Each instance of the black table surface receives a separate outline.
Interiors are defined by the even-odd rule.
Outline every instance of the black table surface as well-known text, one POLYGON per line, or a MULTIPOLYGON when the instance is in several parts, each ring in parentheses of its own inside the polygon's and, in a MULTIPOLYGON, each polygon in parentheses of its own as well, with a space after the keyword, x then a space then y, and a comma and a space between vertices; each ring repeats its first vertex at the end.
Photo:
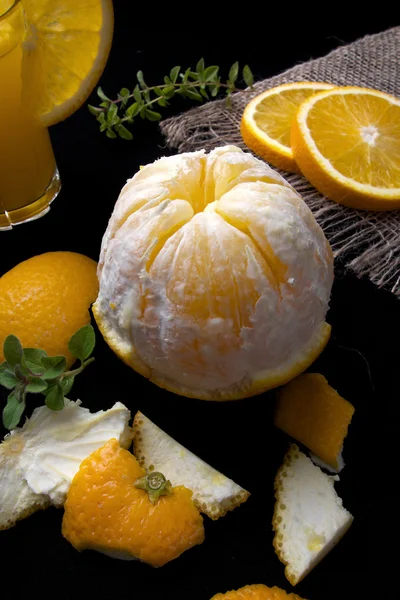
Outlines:
MULTIPOLYGON (((346 465, 335 488, 356 520, 338 546, 294 590, 285 579, 283 566, 274 554, 272 544, 273 478, 288 446, 288 438, 271 425, 274 391, 246 400, 219 404, 186 399, 159 389, 121 363, 97 333, 96 362, 76 382, 70 396, 81 399, 92 410, 109 408, 116 400, 125 403, 133 413, 139 409, 192 451, 248 489, 252 495, 246 503, 216 523, 205 518, 206 541, 158 570, 141 563, 116 561, 94 552, 77 553, 61 535, 62 510, 51 509, 33 515, 10 530, 0 533, 2 598, 87 598, 89 593, 101 600, 131 597, 140 600, 183 599, 208 600, 213 594, 253 583, 276 585, 310 600, 368 597, 372 572, 381 582, 380 599, 400 597, 395 577, 392 585, 389 574, 394 567, 396 555, 384 550, 394 538, 398 497, 395 484, 396 452, 400 413, 398 398, 398 351, 395 343, 400 337, 400 302, 391 294, 353 276, 338 263, 328 319, 333 328, 329 345, 310 370, 324 373, 329 382, 357 408, 344 449, 346 465), (373 522, 380 531, 375 552, 372 542, 373 522)), ((234 60, 250 64, 257 79, 272 75, 298 62, 322 55, 341 44, 398 24, 398 18, 389 13, 349 16, 342 13, 336 16, 306 13, 282 16, 278 8, 268 10, 268 18, 248 15, 246 6, 228 20, 193 8, 193 14, 150 4, 138 7, 127 1, 115 1, 115 37, 109 61, 100 83, 107 94, 116 94, 122 86, 132 87, 137 69, 142 69, 148 81, 156 85, 174 64, 193 66, 200 57, 227 70, 234 60)), ((66 250, 81 252, 97 260, 101 239, 121 185, 143 165, 171 152, 155 123, 140 123, 135 129, 135 141, 109 140, 98 132, 97 124, 85 106, 67 120, 52 128, 51 135, 64 187, 46 217, 0 234, 0 275, 24 259, 47 251, 66 250)), ((0 402, 5 403, 5 393, 0 391, 0 402)), ((186 106, 171 108, 169 114, 186 106)))

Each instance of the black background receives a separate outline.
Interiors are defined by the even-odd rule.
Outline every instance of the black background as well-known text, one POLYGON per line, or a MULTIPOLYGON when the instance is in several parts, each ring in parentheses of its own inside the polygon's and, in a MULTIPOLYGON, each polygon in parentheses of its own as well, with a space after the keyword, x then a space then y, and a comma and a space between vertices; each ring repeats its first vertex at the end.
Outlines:
MULTIPOLYGON (((206 541, 157 571, 144 564, 113 560, 94 552, 77 553, 60 535, 62 512, 54 509, 36 514, 8 531, 0 532, 2 596, 6 598, 87 598, 89 594, 109 600, 128 596, 140 600, 177 599, 209 600, 214 593, 258 582, 282 587, 310 600, 365 597, 371 587, 371 575, 380 581, 379 599, 399 597, 398 587, 389 574, 397 559, 388 550, 396 541, 397 514, 396 477, 396 443, 399 429, 398 384, 398 341, 400 334, 399 305, 394 296, 348 274, 338 263, 328 320, 334 326, 331 341, 311 370, 322 372, 339 392, 357 407, 345 447, 346 466, 336 487, 355 519, 353 527, 330 554, 294 591, 284 577, 283 568, 272 549, 273 478, 288 445, 288 438, 271 426, 274 392, 250 399, 222 404, 202 402, 179 397, 159 389, 121 363, 97 334, 96 361, 76 382, 70 396, 81 399, 91 409, 109 408, 117 399, 127 405, 133 413, 139 409, 194 452, 251 491, 249 502, 215 523, 205 518, 206 541), (371 534, 375 523, 378 534, 376 546, 371 534)), ((115 4, 115 35, 111 56, 100 83, 108 95, 115 95, 122 86, 133 87, 136 70, 142 69, 149 84, 158 84, 173 65, 193 66, 202 55, 208 64, 218 63, 226 71, 235 59, 250 65, 257 79, 271 75, 300 62, 326 53, 339 45, 398 24, 399 18, 389 12, 358 15, 352 18, 346 13, 331 14, 306 11, 292 15, 287 7, 265 7, 259 15, 251 6, 221 8, 221 15, 195 4, 182 10, 117 0, 115 4)), ((0 234, 0 274, 33 255, 52 250, 73 250, 97 259, 102 235, 121 187, 139 167, 169 152, 155 123, 138 123, 134 141, 109 140, 99 133, 94 119, 83 106, 75 115, 50 130, 64 187, 47 217, 0 234)), ((175 106, 168 114, 184 109, 186 105, 175 106)), ((6 395, 0 391, 2 406, 6 395)))

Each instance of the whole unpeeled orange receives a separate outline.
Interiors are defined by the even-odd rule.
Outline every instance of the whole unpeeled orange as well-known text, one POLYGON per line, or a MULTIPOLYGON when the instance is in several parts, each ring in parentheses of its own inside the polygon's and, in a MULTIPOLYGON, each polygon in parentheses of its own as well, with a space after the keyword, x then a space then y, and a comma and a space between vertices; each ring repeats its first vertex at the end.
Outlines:
POLYGON ((99 327, 111 348, 129 365, 158 385, 182 395, 204 399, 225 400, 250 396, 284 383, 307 368, 321 351, 329 338, 330 328, 325 322, 333 276, 331 248, 307 205, 286 181, 263 162, 233 146, 224 146, 208 154, 202 151, 163 158, 141 169, 123 188, 103 239, 99 268, 100 292, 93 309, 99 327))
POLYGON ((80 328, 90 322, 89 308, 98 293, 98 284, 96 274, 96 262, 84 255, 72 252, 49 252, 31 258, 17 265, 0 278, 0 362, 4 361, 3 352, 3 342, 10 333, 16 335, 24 347, 32 347, 44 349, 49 355, 64 355, 70 365, 74 360, 68 349, 68 340, 80 328))

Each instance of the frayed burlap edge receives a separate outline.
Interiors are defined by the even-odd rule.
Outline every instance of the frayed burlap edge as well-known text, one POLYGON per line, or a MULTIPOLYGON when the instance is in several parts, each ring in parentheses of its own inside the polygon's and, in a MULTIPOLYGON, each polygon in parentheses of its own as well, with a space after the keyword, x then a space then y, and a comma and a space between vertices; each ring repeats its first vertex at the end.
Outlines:
MULTIPOLYGON (((340 47, 324 57, 297 65, 281 74, 257 83, 252 92, 241 92, 234 95, 232 109, 227 108, 225 100, 214 101, 162 122, 161 129, 166 138, 167 145, 181 152, 203 149, 210 150, 219 145, 234 144, 245 149, 239 130, 241 116, 245 106, 252 97, 262 91, 283 83, 295 81, 324 81, 339 85, 354 85, 374 88, 399 96, 400 92, 400 26, 384 32, 363 38, 349 45, 340 47)), ((355 210, 333 203, 319 193, 300 175, 281 173, 302 196, 313 212, 331 244, 335 257, 358 276, 366 276, 379 287, 384 287, 400 298, 400 210, 381 213, 355 210)))

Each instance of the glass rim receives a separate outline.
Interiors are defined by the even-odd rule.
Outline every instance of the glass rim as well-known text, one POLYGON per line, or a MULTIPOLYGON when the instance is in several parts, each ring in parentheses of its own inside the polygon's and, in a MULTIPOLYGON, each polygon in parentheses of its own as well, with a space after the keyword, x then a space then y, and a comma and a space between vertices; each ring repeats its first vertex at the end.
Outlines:
POLYGON ((0 22, 4 19, 6 19, 12 12, 15 8, 20 2, 22 0, 14 0, 14 1, 10 7, 3 13, 0 13, 0 22))

